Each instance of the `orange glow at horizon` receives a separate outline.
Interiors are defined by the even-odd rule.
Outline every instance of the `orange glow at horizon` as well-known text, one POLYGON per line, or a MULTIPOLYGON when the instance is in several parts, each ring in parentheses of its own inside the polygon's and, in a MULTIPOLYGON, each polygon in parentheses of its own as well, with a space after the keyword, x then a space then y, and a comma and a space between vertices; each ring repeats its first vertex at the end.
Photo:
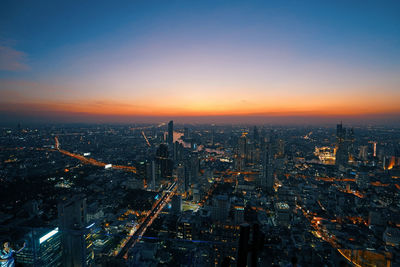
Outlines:
POLYGON ((373 114, 395 114, 400 113, 400 107, 396 107, 387 105, 376 105, 372 108, 367 109, 362 105, 348 105, 344 103, 338 105, 326 103, 325 107, 309 104, 308 108, 304 104, 298 105, 288 102, 283 104, 277 103, 273 105, 248 104, 236 105, 229 103, 221 103, 221 105, 217 105, 213 103, 203 103, 181 104, 172 102, 171 104, 159 103, 153 101, 145 102, 141 105, 130 104, 126 102, 118 101, 88 101, 72 102, 50 101, 36 101, 38 102, 4 103, 0 109, 1 110, 13 111, 21 113, 30 112, 43 112, 80 113, 91 115, 132 116, 322 116, 359 116, 373 114))

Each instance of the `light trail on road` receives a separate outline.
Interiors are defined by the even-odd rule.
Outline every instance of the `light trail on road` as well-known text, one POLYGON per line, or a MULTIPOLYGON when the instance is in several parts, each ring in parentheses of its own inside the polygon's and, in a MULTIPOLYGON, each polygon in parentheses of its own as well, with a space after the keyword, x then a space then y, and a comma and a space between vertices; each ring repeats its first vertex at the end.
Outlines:
POLYGON ((176 181, 170 185, 168 189, 164 191, 165 194, 158 200, 152 209, 147 216, 137 228, 136 232, 130 236, 128 240, 120 250, 117 255, 117 257, 121 257, 127 260, 129 255, 129 250, 133 248, 141 239, 148 228, 154 221, 158 216, 163 209, 171 200, 177 188, 177 183, 176 181))
MULTIPOLYGON (((57 136, 53 139, 55 139, 55 146, 56 150, 63 154, 77 159, 86 164, 90 164, 95 166, 104 167, 109 164, 102 162, 98 161, 94 159, 85 157, 85 156, 67 151, 62 149, 60 149, 60 143, 57 136)), ((115 165, 111 165, 111 168, 116 169, 118 169, 128 171, 135 173, 136 173, 136 168, 132 166, 115 165)))

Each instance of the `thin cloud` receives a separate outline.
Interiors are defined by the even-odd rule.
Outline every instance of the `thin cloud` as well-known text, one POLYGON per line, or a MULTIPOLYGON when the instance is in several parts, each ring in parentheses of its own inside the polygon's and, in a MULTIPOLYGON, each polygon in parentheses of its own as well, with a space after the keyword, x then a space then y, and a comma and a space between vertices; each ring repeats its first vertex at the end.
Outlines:
POLYGON ((8 46, 0 45, 0 71, 23 71, 28 70, 31 68, 25 63, 26 59, 26 55, 24 52, 15 50, 14 48, 8 46))

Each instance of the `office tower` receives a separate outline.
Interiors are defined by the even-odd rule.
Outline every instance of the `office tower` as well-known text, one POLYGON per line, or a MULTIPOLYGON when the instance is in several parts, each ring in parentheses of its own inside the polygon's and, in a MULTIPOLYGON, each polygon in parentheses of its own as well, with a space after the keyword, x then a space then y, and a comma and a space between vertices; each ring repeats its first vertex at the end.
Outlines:
POLYGON ((274 168, 273 164, 272 151, 272 147, 271 143, 268 143, 267 147, 264 152, 263 155, 262 163, 261 182, 261 186, 268 194, 272 194, 273 190, 274 183, 273 168, 274 168))
POLYGON ((238 141, 239 151, 239 156, 244 159, 246 159, 247 154, 248 150, 248 146, 247 137, 245 133, 243 133, 241 137, 240 137, 238 141))
POLYGON ((240 226, 240 234, 239 243, 237 266, 239 267, 243 267, 248 266, 247 263, 247 256, 249 248, 249 247, 250 225, 247 223, 245 223, 240 226))
POLYGON ((336 157, 335 162, 336 166, 340 167, 341 166, 346 166, 348 162, 349 157, 348 148, 348 143, 346 140, 346 130, 342 125, 342 123, 337 125, 337 133, 336 131, 337 142, 336 157))
POLYGON ((277 202, 279 203, 275 203, 275 208, 276 220, 279 225, 288 226, 290 223, 291 217, 291 213, 290 208, 288 204, 284 202, 277 202))
POLYGON ((184 184, 185 192, 189 191, 190 187, 192 183, 192 178, 191 165, 189 160, 186 160, 184 164, 184 184))
POLYGON ((155 160, 151 160, 146 162, 146 181, 148 189, 153 190, 153 191, 156 190, 156 165, 155 160))
POLYGON ((147 163, 144 159, 143 161, 141 161, 136 164, 135 165, 136 169, 136 173, 139 179, 143 180, 145 182, 143 183, 148 185, 149 181, 147 175, 147 163))
POLYGON ((251 152, 250 145, 250 141, 247 137, 247 133, 244 133, 239 137, 238 142, 238 146, 236 155, 235 160, 235 167, 237 170, 241 170, 245 169, 246 165, 246 164, 250 162, 251 155, 250 150, 251 152))
POLYGON ((175 214, 177 214, 181 213, 182 209, 182 197, 179 195, 175 195, 172 197, 171 204, 171 212, 175 214))
POLYGON ((185 188, 185 173, 184 166, 183 164, 179 164, 176 169, 176 173, 178 182, 178 193, 182 194, 186 191, 185 188))
POLYGON ((24 237, 25 240, 29 240, 26 245, 26 246, 20 253, 16 254, 16 258, 17 262, 24 264, 24 266, 31 266, 35 267, 44 266, 55 266, 53 267, 63 266, 62 258, 61 241, 61 234, 58 227, 53 229, 34 229, 33 231, 29 231, 24 237))
POLYGON ((345 135, 345 128, 343 128, 342 122, 339 124, 337 124, 337 128, 336 135, 338 144, 339 143, 344 141, 345 135))
POLYGON ((157 150, 155 159, 156 163, 156 169, 157 177, 160 178, 164 178, 171 177, 172 173, 172 162, 168 157, 169 155, 168 148, 165 144, 161 144, 157 150))
POLYGON ((58 211, 59 229, 61 232, 61 240, 63 256, 63 267, 80 267, 91 266, 93 259, 93 248, 91 241, 89 230, 86 227, 86 198, 82 195, 76 195, 70 199, 65 199, 58 204, 58 211))
POLYGON ((227 195, 218 195, 213 199, 212 210, 212 219, 215 221, 223 222, 228 218, 230 207, 230 203, 229 199, 227 195))
POLYGON ((190 217, 185 215, 181 215, 178 220, 177 223, 177 236, 179 239, 192 240, 194 227, 193 222, 192 224, 191 219, 190 217))
POLYGON ((234 223, 237 225, 239 225, 243 223, 244 221, 244 207, 242 206, 235 206, 234 209, 234 223))
POLYGON ((174 144, 173 155, 173 159, 175 163, 178 163, 182 161, 183 159, 184 148, 182 144, 177 141, 174 144))
POLYGON ((173 121, 171 120, 168 124, 168 131, 167 142, 170 147, 172 147, 173 143, 173 121))
POLYGON ((197 152, 193 152, 192 154, 191 152, 190 159, 191 177, 191 182, 192 184, 197 182, 198 180, 198 176, 200 169, 200 164, 199 157, 197 152))

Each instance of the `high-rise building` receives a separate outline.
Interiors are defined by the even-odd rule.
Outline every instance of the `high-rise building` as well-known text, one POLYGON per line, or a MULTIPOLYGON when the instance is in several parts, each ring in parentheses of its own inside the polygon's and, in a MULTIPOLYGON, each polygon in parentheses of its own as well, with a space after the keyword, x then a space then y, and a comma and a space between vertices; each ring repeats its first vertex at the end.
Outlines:
POLYGON ((192 240, 193 234, 194 226, 189 215, 184 214, 180 216, 177 222, 177 236, 179 239, 192 240))
POLYGON ((277 221, 279 225, 288 226, 290 223, 291 217, 291 213, 290 208, 288 204, 284 202, 279 202, 275 204, 276 221, 277 221))
POLYGON ((63 266, 62 258, 61 243, 61 235, 58 227, 53 229, 35 229, 29 232, 25 235, 25 239, 32 242, 28 242, 26 246, 20 253, 16 254, 17 262, 24 264, 24 266, 30 266, 34 267, 38 266, 55 266, 53 267, 63 266))
POLYGON ((337 139, 336 152, 335 159, 335 163, 338 167, 347 165, 349 161, 349 159, 353 159, 354 149, 354 130, 352 129, 346 131, 346 128, 343 127, 342 123, 341 123, 337 125, 337 131, 336 135, 337 139))
POLYGON ((263 154, 262 165, 262 170, 260 180, 261 178, 261 187, 269 194, 273 193, 274 179, 274 173, 273 175, 274 169, 272 147, 271 143, 268 143, 267 147, 264 152, 263 154))
POLYGON ((244 206, 235 206, 234 209, 234 223, 237 225, 239 225, 243 223, 244 221, 244 206))
POLYGON ((175 195, 172 197, 171 204, 171 209, 172 213, 177 214, 181 213, 182 209, 182 199, 181 195, 175 195))
POLYGON ((68 267, 80 267, 91 266, 93 259, 93 246, 89 231, 86 227, 87 222, 86 217, 86 198, 82 195, 76 195, 70 199, 65 199, 59 203, 58 208, 59 229, 61 232, 61 240, 63 256, 63 266, 68 267))
POLYGON ((167 142, 170 147, 172 147, 173 143, 173 121, 171 120, 168 124, 168 131, 167 142))
POLYGON ((229 214, 230 208, 230 204, 229 197, 226 195, 218 195, 213 199, 212 210, 212 219, 216 221, 223 222, 227 219, 229 214))
POLYGON ((184 148, 182 144, 177 141, 174 143, 173 150, 173 159, 175 163, 178 163, 182 161, 183 159, 184 148))
POLYGON ((176 172, 178 180, 178 192, 181 194, 185 193, 187 189, 187 186, 185 182, 185 168, 183 164, 179 164, 177 167, 176 172))
POLYGON ((190 156, 190 163, 192 183, 194 183, 198 181, 198 176, 200 169, 200 164, 199 157, 197 152, 193 152, 190 156))
POLYGON ((156 166, 157 164, 156 169, 157 177, 160 178, 164 178, 171 177, 172 173, 172 162, 169 158, 169 156, 168 147, 164 144, 160 144, 160 145, 156 152, 156 158, 155 156, 156 166))

